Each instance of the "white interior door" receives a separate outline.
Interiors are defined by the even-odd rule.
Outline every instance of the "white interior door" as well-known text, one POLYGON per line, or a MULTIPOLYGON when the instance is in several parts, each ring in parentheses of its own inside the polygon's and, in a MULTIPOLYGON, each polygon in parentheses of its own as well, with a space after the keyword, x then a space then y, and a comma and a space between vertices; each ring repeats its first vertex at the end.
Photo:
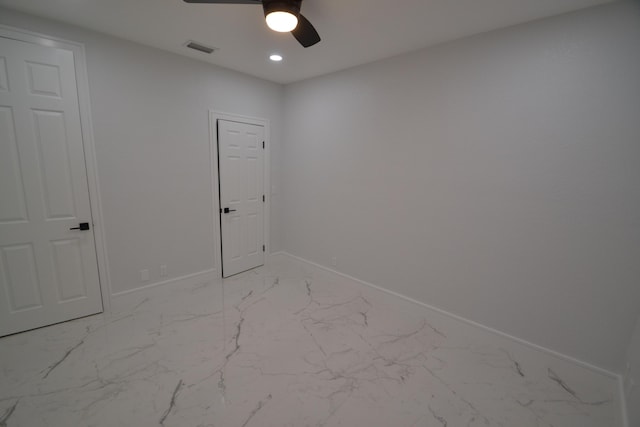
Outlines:
POLYGON ((0 37, 0 336, 18 332, 100 312, 102 308, 83 146, 73 52, 0 37), (71 230, 81 223, 87 223, 88 230, 71 230))
POLYGON ((218 148, 220 195, 220 213, 222 249, 223 278, 264 264, 264 180, 264 126, 225 120, 218 120, 218 148))

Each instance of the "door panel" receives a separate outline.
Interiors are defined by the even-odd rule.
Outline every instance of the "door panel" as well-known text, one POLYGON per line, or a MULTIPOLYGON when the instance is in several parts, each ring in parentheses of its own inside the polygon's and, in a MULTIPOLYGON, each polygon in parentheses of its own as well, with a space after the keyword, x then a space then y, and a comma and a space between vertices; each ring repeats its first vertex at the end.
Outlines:
POLYGON ((18 158, 18 149, 15 134, 13 112, 11 108, 6 106, 0 106, 0 142, 0 180, 0 199, 2 202, 0 205, 0 223, 22 221, 27 221, 24 187, 22 180, 18 158))
POLYGON ((36 269, 33 245, 29 244, 18 245, 6 246, 2 248, 2 272, 3 286, 8 292, 10 310, 15 312, 27 309, 42 307, 39 281, 36 269))
POLYGON ((256 125, 218 119, 218 149, 220 188, 220 209, 229 208, 229 213, 221 212, 221 220, 223 275, 225 277, 262 265, 264 261, 264 203, 263 199, 264 191, 264 127, 256 125))
POLYGON ((57 98, 61 98, 60 74, 60 70, 58 66, 50 64, 26 61, 28 75, 29 89, 31 94, 36 95, 49 96, 57 98))
POLYGON ((22 331, 100 312, 102 308, 93 231, 69 230, 80 222, 92 222, 83 146, 73 52, 0 37, 0 299, 0 336, 22 331))
POLYGON ((6 65, 6 61, 4 57, 0 56, 0 91, 6 91, 9 89, 8 84, 7 70, 6 65))
POLYGON ((81 247, 77 239, 65 239, 51 242, 52 246, 53 262, 54 269, 59 301, 68 301, 86 296, 86 280, 84 276, 82 265, 83 265, 81 247))
POLYGON ((39 163, 41 170, 42 186, 44 194, 46 219, 64 218, 75 218, 74 198, 71 180, 66 131, 64 121, 64 113, 60 111, 46 111, 34 110, 31 123, 33 124, 39 158, 39 163))

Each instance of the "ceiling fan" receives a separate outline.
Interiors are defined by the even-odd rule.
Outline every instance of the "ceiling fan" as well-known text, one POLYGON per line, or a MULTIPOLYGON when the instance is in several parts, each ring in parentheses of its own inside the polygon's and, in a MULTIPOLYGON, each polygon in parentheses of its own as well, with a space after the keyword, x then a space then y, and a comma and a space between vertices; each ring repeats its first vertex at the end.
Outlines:
POLYGON ((185 2, 190 3, 225 4, 262 4, 267 25, 273 30, 279 32, 290 32, 302 46, 306 48, 314 45, 321 40, 319 35, 313 26, 300 12, 302 0, 184 0, 185 2))

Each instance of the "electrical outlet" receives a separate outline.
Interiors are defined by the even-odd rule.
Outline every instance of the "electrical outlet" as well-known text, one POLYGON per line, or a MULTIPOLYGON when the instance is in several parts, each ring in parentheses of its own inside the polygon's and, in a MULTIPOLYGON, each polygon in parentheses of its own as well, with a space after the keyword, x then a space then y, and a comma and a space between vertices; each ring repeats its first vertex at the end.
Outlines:
POLYGON ((140 279, 143 283, 144 282, 149 280, 149 270, 147 269, 142 269, 144 270, 140 270, 140 279))
POLYGON ((165 265, 160 265, 160 276, 162 277, 167 276, 167 266, 165 265))
POLYGON ((335 256, 331 258, 331 266, 336 267, 337 265, 337 259, 335 256))

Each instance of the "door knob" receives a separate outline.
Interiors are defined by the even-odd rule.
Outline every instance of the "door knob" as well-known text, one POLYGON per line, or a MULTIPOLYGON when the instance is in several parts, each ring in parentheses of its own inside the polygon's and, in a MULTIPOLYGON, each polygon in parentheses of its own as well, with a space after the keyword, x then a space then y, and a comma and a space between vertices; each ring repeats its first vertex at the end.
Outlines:
POLYGON ((70 230, 78 230, 85 231, 90 229, 89 223, 87 222, 82 222, 84 223, 79 223, 79 226, 70 228, 70 230))
POLYGON ((237 210, 235 209, 231 209, 227 207, 224 208, 224 213, 226 214, 231 212, 235 212, 237 210))

